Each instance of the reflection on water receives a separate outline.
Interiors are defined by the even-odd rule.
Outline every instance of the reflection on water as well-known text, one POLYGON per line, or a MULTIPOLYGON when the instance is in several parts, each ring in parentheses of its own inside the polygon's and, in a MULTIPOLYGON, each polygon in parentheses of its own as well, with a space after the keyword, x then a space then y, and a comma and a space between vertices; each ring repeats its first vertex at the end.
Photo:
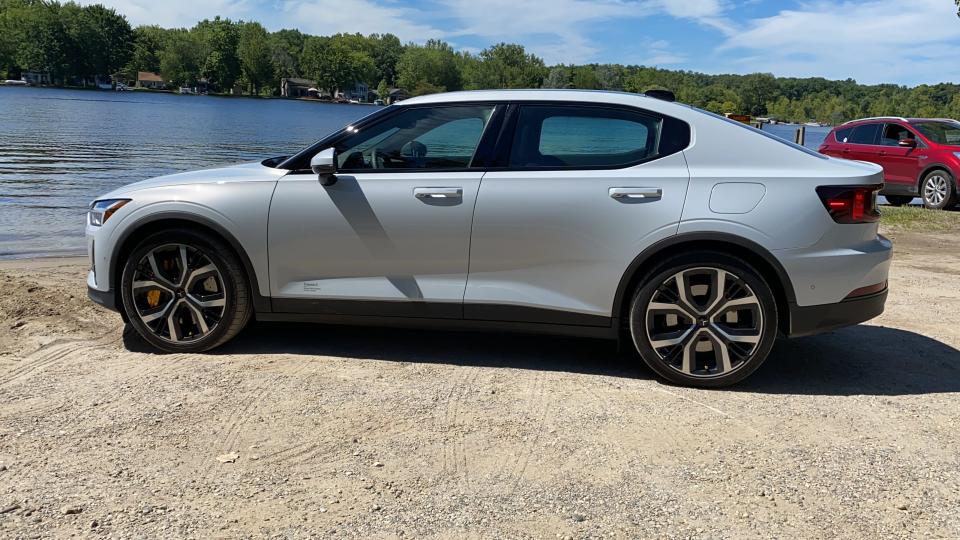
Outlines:
POLYGON ((92 198, 125 184, 164 174, 253 160, 295 152, 326 134, 375 110, 373 106, 324 104, 284 100, 256 100, 146 93, 122 93, 5 87, 0 89, 0 258, 83 253, 84 213, 92 198))

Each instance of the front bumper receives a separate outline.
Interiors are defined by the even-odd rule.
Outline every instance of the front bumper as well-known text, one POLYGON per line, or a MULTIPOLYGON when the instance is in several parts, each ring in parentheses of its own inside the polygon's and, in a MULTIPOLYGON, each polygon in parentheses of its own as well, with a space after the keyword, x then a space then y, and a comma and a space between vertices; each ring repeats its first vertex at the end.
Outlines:
POLYGON ((853 298, 832 304, 805 306, 790 305, 790 322, 789 337, 799 337, 812 335, 863 322, 878 316, 883 312, 889 290, 885 289, 883 291, 867 296, 853 298))
POLYGON ((104 307, 113 311, 119 311, 117 306, 115 293, 111 290, 103 291, 94 288, 88 285, 88 297, 94 302, 104 307))

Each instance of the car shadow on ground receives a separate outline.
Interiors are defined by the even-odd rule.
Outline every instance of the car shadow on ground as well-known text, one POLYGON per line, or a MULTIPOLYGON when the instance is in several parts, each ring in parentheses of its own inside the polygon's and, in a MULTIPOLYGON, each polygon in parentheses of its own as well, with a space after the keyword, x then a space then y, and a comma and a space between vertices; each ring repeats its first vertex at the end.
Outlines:
MULTIPOLYGON (((287 354, 486 367, 555 371, 639 379, 656 378, 633 353, 619 353, 613 341, 530 335, 355 327, 277 323, 254 323, 234 340, 209 355, 287 354)), ((960 392, 960 351, 937 340, 912 332, 891 328, 860 325, 817 336, 790 340, 779 340, 764 366, 746 380, 732 388, 736 391, 777 394, 835 395, 904 395, 951 392, 960 392)), ((152 350, 131 331, 126 331, 124 342, 129 350, 147 352, 152 350)))

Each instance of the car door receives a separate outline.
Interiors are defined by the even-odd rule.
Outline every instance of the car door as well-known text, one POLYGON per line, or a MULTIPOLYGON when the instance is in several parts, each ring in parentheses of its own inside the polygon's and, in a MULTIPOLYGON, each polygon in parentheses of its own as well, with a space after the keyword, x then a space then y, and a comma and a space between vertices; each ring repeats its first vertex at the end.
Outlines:
POLYGON ((877 144, 877 140, 881 125, 877 123, 866 123, 855 126, 847 140, 847 144, 842 151, 843 157, 847 159, 867 161, 880 164, 880 152, 882 148, 877 144))
POLYGON ((894 123, 886 123, 881 132, 879 142, 882 147, 879 162, 884 169, 885 191, 911 191, 915 190, 919 166, 919 160, 922 150, 916 147, 900 147, 900 141, 904 139, 912 139, 919 142, 918 138, 905 126, 894 123))
POLYGON ((509 139, 498 144, 501 169, 491 169, 484 177, 477 200, 471 242, 470 272, 464 300, 464 317, 474 319, 608 326, 618 283, 633 259, 647 246, 676 233, 689 180, 688 170, 681 150, 690 142, 690 127, 683 122, 630 107, 527 103, 515 106, 504 126, 509 139))
POLYGON ((468 264, 471 220, 482 171, 469 165, 496 108, 493 104, 455 106, 406 107, 380 121, 356 131, 349 128, 341 140, 335 143, 337 170, 335 184, 322 186, 315 174, 289 174, 278 182, 271 205, 269 226, 270 282, 275 312, 334 314, 460 317, 468 264))

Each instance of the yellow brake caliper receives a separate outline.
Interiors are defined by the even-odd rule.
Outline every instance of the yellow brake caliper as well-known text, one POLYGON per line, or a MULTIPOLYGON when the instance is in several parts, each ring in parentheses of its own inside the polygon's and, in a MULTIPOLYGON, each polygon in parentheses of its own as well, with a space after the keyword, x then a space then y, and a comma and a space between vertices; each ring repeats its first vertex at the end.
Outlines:
POLYGON ((153 289, 148 292, 146 297, 149 307, 156 307, 159 303, 161 292, 159 289, 153 289))

